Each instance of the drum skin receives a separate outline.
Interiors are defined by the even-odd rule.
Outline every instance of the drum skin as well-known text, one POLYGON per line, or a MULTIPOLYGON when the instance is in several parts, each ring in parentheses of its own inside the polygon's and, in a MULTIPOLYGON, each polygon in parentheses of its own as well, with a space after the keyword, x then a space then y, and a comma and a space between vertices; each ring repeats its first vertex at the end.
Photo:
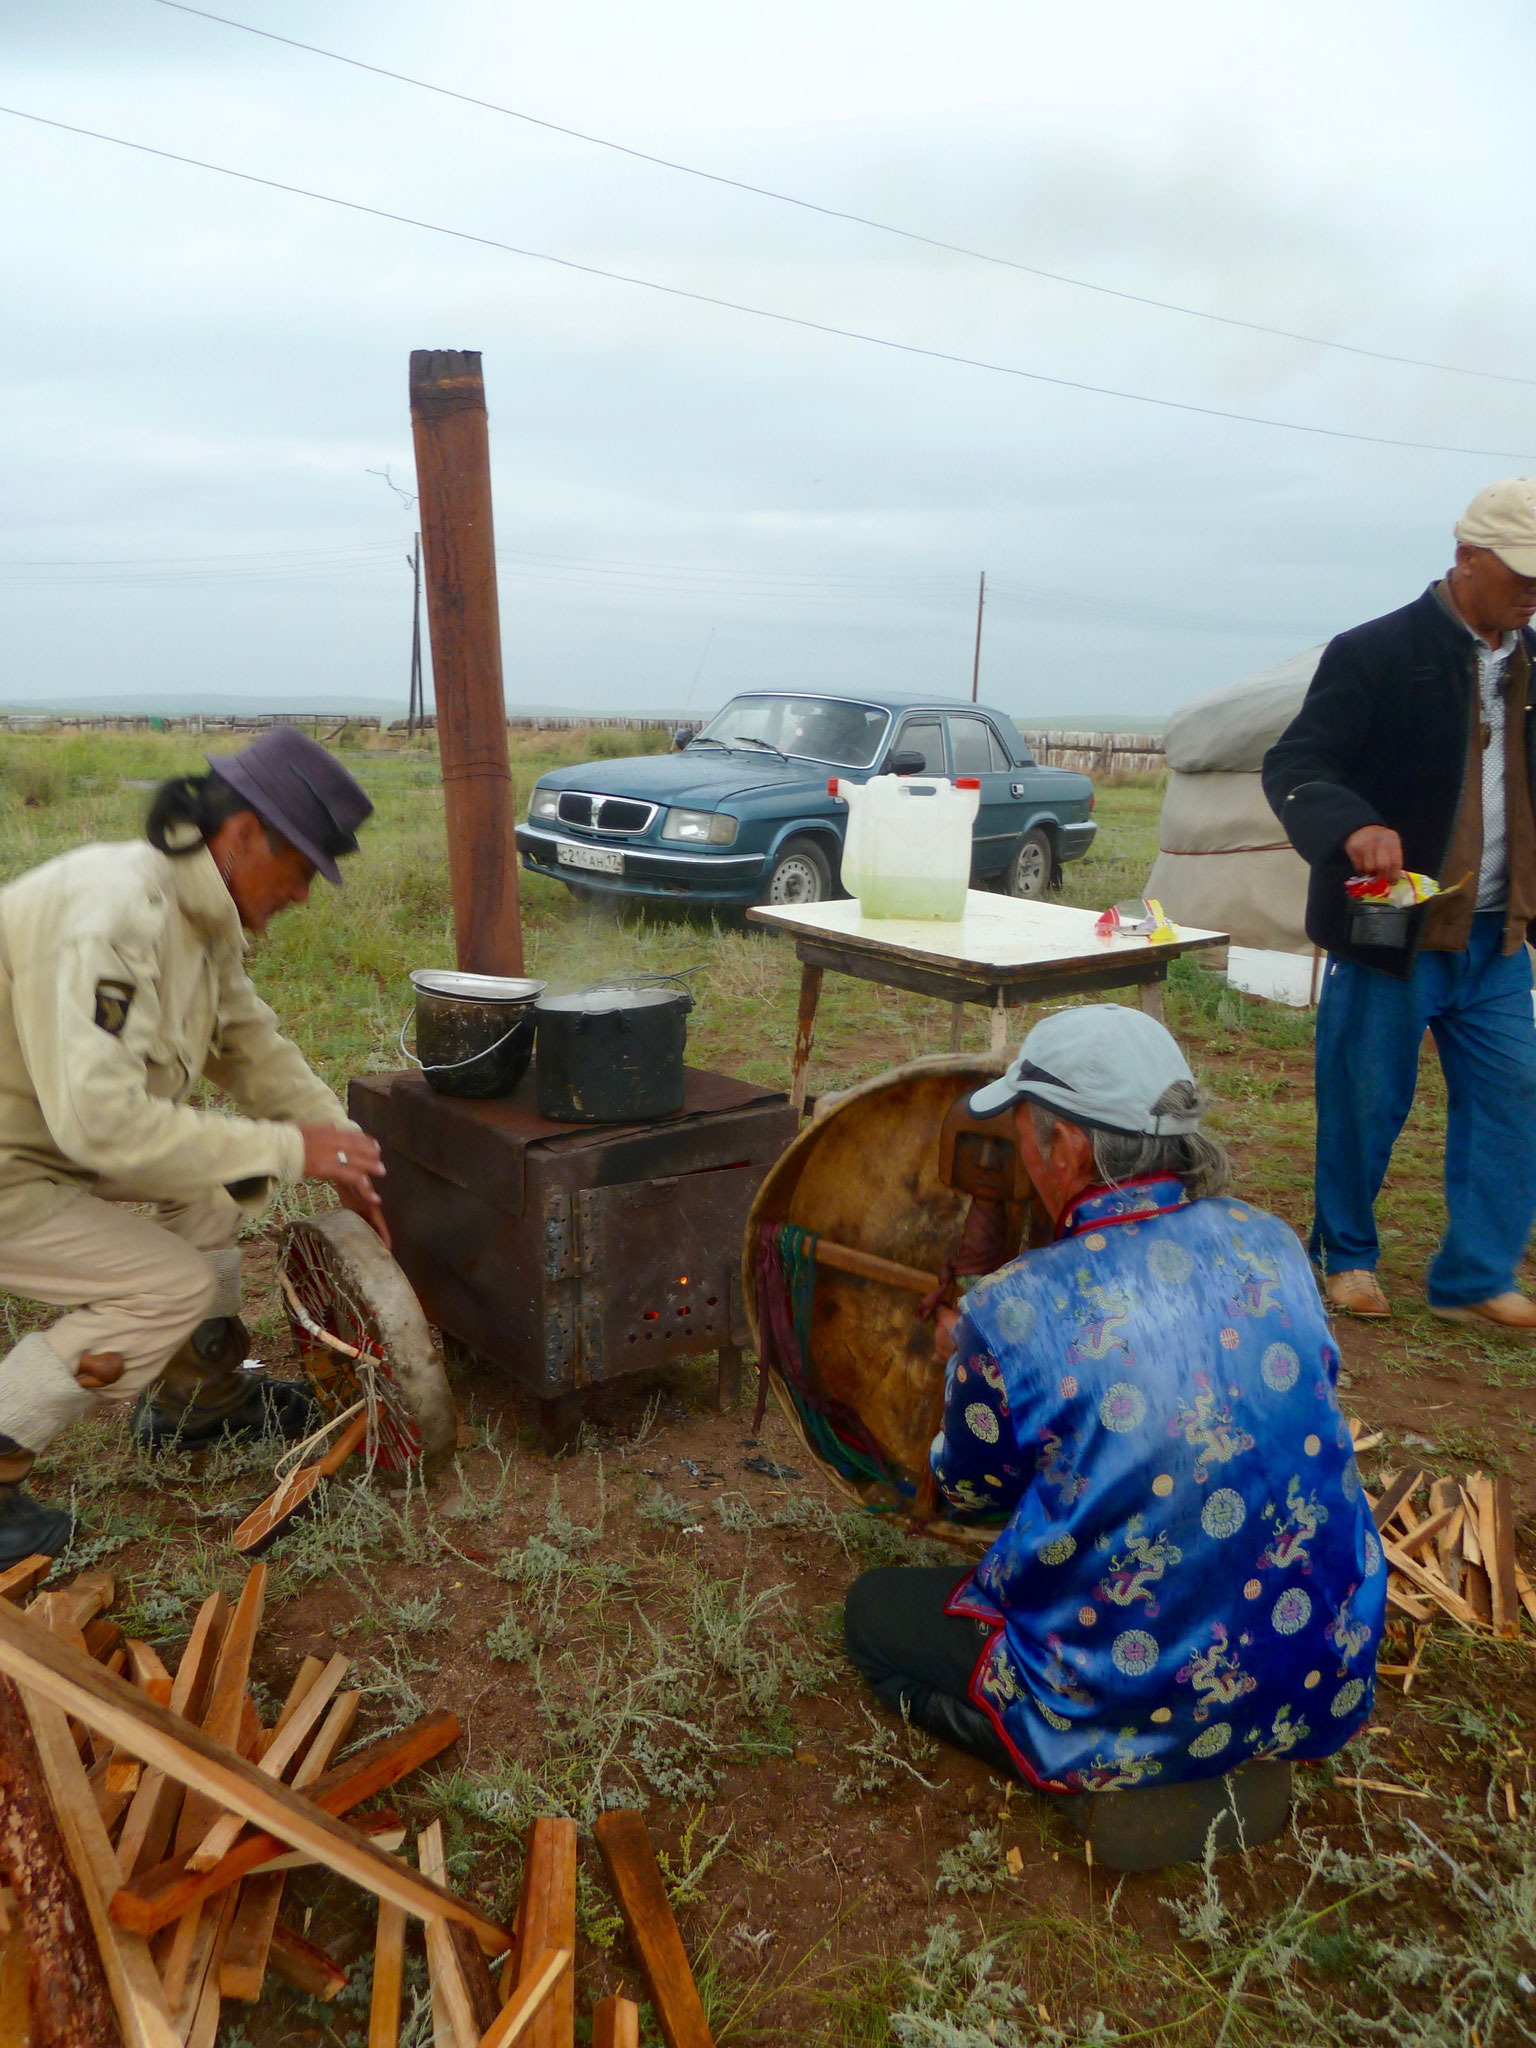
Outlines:
MULTIPOLYGON (((941 1127, 952 1104, 1001 1072, 1006 1054, 928 1057, 882 1074, 824 1103, 764 1180, 749 1218, 743 1246, 743 1293, 755 1340, 761 1345, 756 1265, 760 1226, 792 1224, 846 1246, 935 1273, 956 1247, 968 1212, 970 1197, 945 1185, 939 1172, 941 1127)), ((942 1374, 933 1354, 933 1328, 917 1316, 918 1297, 905 1289, 817 1265, 808 1369, 813 1387, 856 1412, 888 1463, 915 1486, 924 1471, 940 1411, 942 1374)), ((1009 1241, 1018 1243, 1025 1224, 1025 1205, 1008 1204, 1009 1241)), ((889 1489, 855 1489, 834 1473, 839 1488, 873 1504, 889 1489)))

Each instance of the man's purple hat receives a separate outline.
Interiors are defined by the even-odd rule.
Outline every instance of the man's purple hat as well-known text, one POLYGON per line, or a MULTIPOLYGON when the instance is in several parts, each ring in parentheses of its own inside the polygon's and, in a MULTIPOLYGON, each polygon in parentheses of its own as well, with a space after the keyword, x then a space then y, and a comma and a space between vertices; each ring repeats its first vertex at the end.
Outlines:
POLYGON ((373 805, 360 785, 324 747, 288 725, 269 729, 233 757, 207 757, 209 768, 247 800, 259 817, 301 851, 330 883, 341 884, 337 856, 357 851, 356 829, 372 814, 373 805))

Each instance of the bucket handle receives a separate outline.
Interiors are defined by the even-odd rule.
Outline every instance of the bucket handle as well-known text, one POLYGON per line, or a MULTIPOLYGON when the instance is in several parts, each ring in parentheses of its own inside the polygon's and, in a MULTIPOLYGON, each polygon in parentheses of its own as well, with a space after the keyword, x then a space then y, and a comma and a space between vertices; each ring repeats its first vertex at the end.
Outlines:
POLYGON ((424 1063, 406 1047, 405 1037, 414 1017, 413 1011, 403 1020, 398 1036, 398 1049, 406 1060, 424 1074, 451 1072, 488 1058, 513 1038, 524 1020, 520 1019, 495 1043, 457 1062, 434 1064, 424 1063))

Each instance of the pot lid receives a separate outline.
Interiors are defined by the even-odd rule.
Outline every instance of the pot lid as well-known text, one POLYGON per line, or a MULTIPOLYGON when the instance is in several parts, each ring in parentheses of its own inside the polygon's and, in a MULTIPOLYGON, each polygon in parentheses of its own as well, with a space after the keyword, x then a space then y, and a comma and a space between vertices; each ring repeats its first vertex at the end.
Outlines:
POLYGON ((621 985, 600 985, 555 996, 542 995, 536 1005, 541 1012, 596 1014, 686 1001, 686 991, 676 988, 639 988, 621 985))
POLYGON ((469 1001, 514 1003, 531 1001, 547 987, 547 983, 540 980, 481 975, 454 970, 420 970, 411 971, 409 978, 415 990, 432 995, 469 1001))

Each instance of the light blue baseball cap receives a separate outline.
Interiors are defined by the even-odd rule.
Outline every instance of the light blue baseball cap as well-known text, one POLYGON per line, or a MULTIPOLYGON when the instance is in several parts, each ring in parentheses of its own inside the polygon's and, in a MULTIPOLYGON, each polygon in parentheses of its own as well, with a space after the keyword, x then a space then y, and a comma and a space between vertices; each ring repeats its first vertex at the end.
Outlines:
POLYGON ((1143 1011, 1119 1005, 1099 1005, 1060 1011, 1042 1020, 1028 1034, 1002 1077, 971 1095, 968 1107, 973 1116, 988 1117, 1025 1101, 1039 1104, 1077 1125, 1149 1136, 1187 1135, 1199 1129, 1199 1114, 1157 1115, 1153 1106, 1175 1082, 1193 1083, 1193 1074, 1171 1033, 1143 1011))

